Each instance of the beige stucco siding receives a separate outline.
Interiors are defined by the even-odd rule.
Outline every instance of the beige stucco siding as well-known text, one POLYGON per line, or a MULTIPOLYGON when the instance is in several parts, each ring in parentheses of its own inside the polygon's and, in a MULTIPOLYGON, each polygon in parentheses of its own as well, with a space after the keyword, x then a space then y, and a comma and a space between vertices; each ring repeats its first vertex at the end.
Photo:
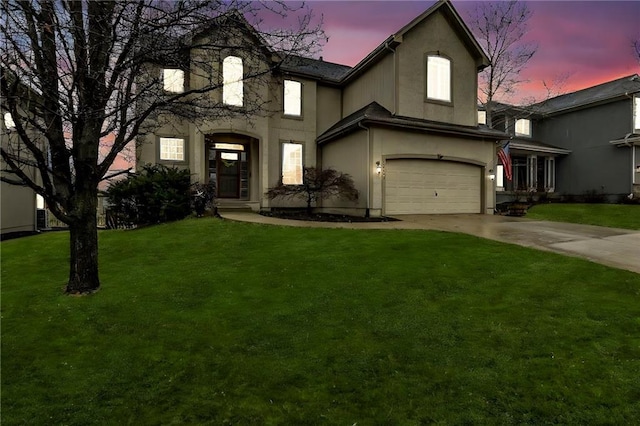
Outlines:
POLYGON ((343 118, 348 115, 375 101, 390 111, 394 113, 394 93, 395 87, 394 56, 390 53, 369 69, 346 86, 343 91, 343 118))
POLYGON ((359 198, 357 202, 353 202, 336 199, 323 200, 322 206, 326 209, 337 208, 352 208, 365 209, 367 202, 368 180, 372 173, 373 167, 369 167, 367 158, 368 132, 364 130, 359 130, 340 139, 327 144, 322 147, 322 165, 323 169, 332 168, 340 172, 347 173, 352 177, 356 188, 359 192, 359 198))
POLYGON ((2 182, 0 190, 1 192, 1 214, 0 218, 1 226, 1 233, 4 234, 15 232, 27 232, 34 231, 36 227, 36 199, 35 194, 30 188, 23 186, 15 186, 2 182))
MULTIPOLYGON (((386 160, 402 158, 409 159, 436 159, 440 158, 446 161, 465 163, 476 165, 482 169, 481 184, 481 198, 483 211, 487 213, 493 212, 495 194, 493 184, 488 177, 488 170, 494 167, 494 143, 490 141, 482 141, 457 137, 451 137, 383 128, 371 128, 372 144, 372 162, 381 161, 384 169, 386 160)), ((383 211, 384 206, 384 172, 382 178, 372 180, 372 190, 371 209, 383 211)))
POLYGON ((445 17, 440 13, 435 13, 403 36, 403 42, 397 47, 398 65, 398 111, 399 115, 464 125, 477 125, 476 105, 477 93, 477 76, 475 60, 445 17), (440 102, 426 101, 426 54, 439 53, 451 60, 452 76, 452 102, 448 104, 440 102))
POLYGON ((316 124, 317 134, 320 135, 336 123, 342 118, 342 93, 341 89, 327 86, 317 85, 317 91, 316 124))

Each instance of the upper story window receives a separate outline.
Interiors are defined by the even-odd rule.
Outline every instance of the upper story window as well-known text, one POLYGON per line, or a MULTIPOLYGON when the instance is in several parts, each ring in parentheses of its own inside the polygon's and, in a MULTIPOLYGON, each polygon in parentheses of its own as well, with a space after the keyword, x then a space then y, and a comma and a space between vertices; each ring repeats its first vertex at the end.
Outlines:
POLYGON ((185 161, 185 139, 181 138, 174 138, 162 137, 159 139, 160 147, 160 152, 159 159, 165 161, 185 161))
POLYGON ((480 110, 477 112, 478 116, 478 124, 485 124, 486 126, 486 111, 480 111, 480 110))
POLYGON ((428 55, 427 58, 427 98, 440 101, 451 102, 451 61, 445 57, 428 55))
POLYGON ((4 115, 4 121, 5 127, 9 130, 15 129, 16 125, 10 112, 6 112, 4 115))
POLYGON ((165 91, 175 93, 183 93, 185 85, 184 71, 179 69, 163 69, 163 86, 165 91))
POLYGON ((298 117, 302 115, 302 85, 300 82, 289 80, 284 80, 284 115, 296 116, 298 117))
POLYGON ((635 96, 634 99, 634 130, 640 130, 640 96, 635 96))
POLYGON ((518 135, 531 137, 531 123, 529 119, 517 119, 515 125, 515 134, 518 135))
POLYGON ((294 143, 283 143, 282 156, 282 183, 286 185, 301 185, 303 182, 303 169, 302 144, 294 143))
POLYGON ((227 105, 236 106, 243 106, 243 62, 241 58, 234 56, 228 56, 223 61, 223 103, 227 105))

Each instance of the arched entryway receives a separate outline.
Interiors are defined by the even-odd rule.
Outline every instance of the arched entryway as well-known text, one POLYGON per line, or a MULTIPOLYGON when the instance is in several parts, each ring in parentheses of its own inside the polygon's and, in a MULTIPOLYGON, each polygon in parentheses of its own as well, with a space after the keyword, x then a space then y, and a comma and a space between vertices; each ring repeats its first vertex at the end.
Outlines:
POLYGON ((249 200, 251 192, 250 187, 252 156, 257 154, 257 139, 244 135, 229 133, 221 133, 217 134, 210 134, 205 136, 206 152, 206 170, 208 182, 215 182, 217 190, 217 199, 228 199, 249 200))

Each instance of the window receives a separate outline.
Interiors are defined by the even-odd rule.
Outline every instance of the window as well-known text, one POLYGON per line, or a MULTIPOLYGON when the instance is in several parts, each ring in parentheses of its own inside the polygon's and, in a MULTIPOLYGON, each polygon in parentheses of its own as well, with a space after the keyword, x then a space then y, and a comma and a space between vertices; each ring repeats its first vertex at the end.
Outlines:
POLYGON ((177 69, 163 69, 163 86, 165 91, 175 93, 182 93, 184 90, 184 71, 177 69))
POLYGON ((515 125, 515 134, 518 135, 527 136, 531 136, 531 127, 530 120, 528 119, 517 119, 515 125))
POLYGON ((282 166, 282 183, 289 185, 302 185, 303 180, 302 144, 288 143, 283 143, 282 166))
POLYGON ((160 160, 169 161, 185 161, 185 140, 181 138, 170 138, 160 137, 160 160))
POLYGON ((228 56, 223 61, 223 103, 227 105, 236 106, 243 106, 243 63, 241 58, 233 56, 228 56))
POLYGON ((294 116, 302 116, 302 85, 300 82, 289 80, 284 80, 284 114, 294 116))
POLYGON ((555 159, 552 157, 545 157, 544 168, 544 177, 545 175, 544 184, 544 190, 547 192, 555 192, 555 159))
POLYGON ((9 130, 15 129, 16 126, 14 121, 10 112, 6 112, 4 115, 4 121, 5 127, 9 130))
POLYGON ((45 208, 45 200, 43 196, 39 194, 36 194, 36 208, 41 210, 45 208))
POLYGON ((430 99, 448 102, 451 102, 451 62, 449 59, 439 56, 427 56, 427 98, 430 99))
POLYGON ((636 96, 634 99, 634 130, 640 130, 640 96, 636 96))
POLYGON ((496 184, 497 190, 501 190, 500 191, 504 190, 504 166, 502 165, 497 165, 496 168, 496 184))
POLYGON ((486 111, 479 111, 477 112, 478 116, 478 124, 486 124, 486 111))

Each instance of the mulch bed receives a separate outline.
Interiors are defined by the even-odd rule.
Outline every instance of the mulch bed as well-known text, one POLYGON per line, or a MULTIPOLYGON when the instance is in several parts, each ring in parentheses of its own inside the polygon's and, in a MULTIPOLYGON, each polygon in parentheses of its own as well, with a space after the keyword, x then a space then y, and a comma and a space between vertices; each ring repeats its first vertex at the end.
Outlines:
POLYGON ((397 219, 386 217, 373 217, 353 216, 336 214, 320 213, 313 213, 309 215, 306 211, 276 211, 262 212, 259 214, 269 217, 297 220, 321 222, 344 222, 348 223, 359 222, 383 222, 396 221, 397 219))

